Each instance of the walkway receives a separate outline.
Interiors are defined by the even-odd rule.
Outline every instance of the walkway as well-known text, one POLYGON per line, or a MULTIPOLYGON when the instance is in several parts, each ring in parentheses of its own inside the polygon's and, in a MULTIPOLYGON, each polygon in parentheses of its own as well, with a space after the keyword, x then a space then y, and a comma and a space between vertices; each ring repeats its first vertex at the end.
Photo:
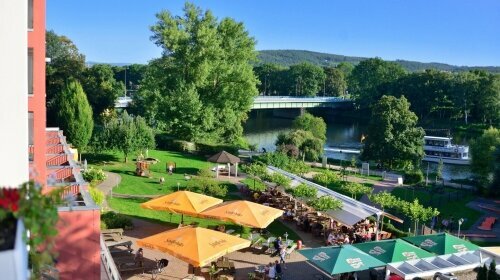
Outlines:
POLYGON ((500 204, 495 202, 494 200, 481 198, 477 198, 467 204, 467 208, 468 207, 479 211, 484 214, 471 226, 469 230, 462 231, 461 234, 488 235, 493 235, 497 236, 493 238, 475 237, 471 237, 470 239, 487 242, 500 242, 500 221, 499 214, 493 211, 482 208, 480 205, 487 206, 494 208, 500 209, 500 204), (496 217, 497 221, 494 223, 491 231, 487 231, 478 229, 478 228, 485 219, 487 217, 496 217))
MULTIPOLYGON (((96 186, 96 187, 104 193, 106 197, 110 197, 112 193, 112 189, 116 186, 120 184, 121 180, 121 176, 115 173, 104 171, 106 175, 106 179, 96 186)), ((102 204, 101 207, 103 211, 111 210, 107 202, 107 199, 105 199, 102 204)))

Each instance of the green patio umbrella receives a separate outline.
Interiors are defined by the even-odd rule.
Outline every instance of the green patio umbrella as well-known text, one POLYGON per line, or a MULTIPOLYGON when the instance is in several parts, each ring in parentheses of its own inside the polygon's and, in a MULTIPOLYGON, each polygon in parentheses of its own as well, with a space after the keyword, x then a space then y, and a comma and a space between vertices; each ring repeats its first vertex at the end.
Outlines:
POLYGON ((438 255, 442 255, 462 252, 469 251, 473 251, 479 249, 478 246, 468 241, 461 239, 449 234, 445 233, 439 233, 441 234, 426 235, 407 237, 403 238, 404 240, 430 252, 434 253, 438 255))
POLYGON ((395 239, 391 240, 387 240, 354 244, 353 247, 354 247, 360 250, 385 263, 388 263, 404 261, 434 256, 434 255, 409 243, 404 241, 400 239, 395 239))
POLYGON ((386 264, 369 255, 357 249, 350 245, 345 245, 343 246, 322 247, 316 248, 299 250, 298 252, 304 256, 314 265, 331 275, 346 273, 350 272, 366 270, 375 267, 385 266, 386 264))

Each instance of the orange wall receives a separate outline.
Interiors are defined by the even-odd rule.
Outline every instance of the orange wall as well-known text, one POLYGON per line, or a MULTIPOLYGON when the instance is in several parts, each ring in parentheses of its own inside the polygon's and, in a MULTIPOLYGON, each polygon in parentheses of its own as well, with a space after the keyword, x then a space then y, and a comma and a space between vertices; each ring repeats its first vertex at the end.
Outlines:
POLYGON ((57 228, 59 232, 56 241, 56 249, 58 254, 56 267, 59 271, 60 280, 100 280, 100 209, 88 210, 77 210, 73 209, 72 211, 59 211, 59 220, 57 228))
MULTIPOLYGON (((33 49, 33 95, 28 97, 28 111, 34 112, 34 167, 30 163, 30 167, 33 167, 36 174, 36 180, 46 186, 46 152, 45 129, 46 125, 45 72, 45 0, 33 0, 33 30, 28 32, 28 47, 33 49)), ((28 54, 28 49, 25 53, 28 54)))

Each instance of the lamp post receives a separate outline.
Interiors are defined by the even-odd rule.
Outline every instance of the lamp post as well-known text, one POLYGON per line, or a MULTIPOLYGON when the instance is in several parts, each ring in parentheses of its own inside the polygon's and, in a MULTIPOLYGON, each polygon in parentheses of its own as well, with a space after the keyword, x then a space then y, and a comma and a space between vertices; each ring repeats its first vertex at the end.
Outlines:
POLYGON ((124 70, 125 72, 124 76, 125 80, 125 92, 124 96, 127 96, 127 70, 128 66, 125 66, 124 70))
POLYGON ((285 237, 285 242, 287 242, 288 233, 286 231, 284 235, 285 237))
POLYGON ((463 217, 462 219, 461 217, 458 221, 458 226, 459 224, 458 229, 458 236, 460 239, 460 231, 461 225, 464 221, 463 217))
POLYGON ((177 186, 178 190, 176 191, 179 191, 180 185, 179 181, 178 183, 177 181, 177 186))

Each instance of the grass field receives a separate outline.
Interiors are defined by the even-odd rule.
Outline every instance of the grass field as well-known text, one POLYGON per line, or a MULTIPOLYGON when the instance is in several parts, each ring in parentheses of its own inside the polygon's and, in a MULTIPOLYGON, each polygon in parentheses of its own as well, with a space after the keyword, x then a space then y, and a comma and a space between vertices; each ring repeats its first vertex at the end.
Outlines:
MULTIPOLYGON (((186 185, 185 175, 192 176, 197 174, 199 170, 212 168, 213 164, 208 162, 203 158, 191 155, 168 151, 150 150, 148 156, 159 160, 159 163, 150 166, 151 178, 141 177, 135 175, 135 161, 129 160, 126 164, 118 153, 109 153, 97 156, 86 155, 82 158, 86 158, 90 164, 107 171, 119 174, 121 177, 121 181, 119 185, 113 189, 113 193, 137 195, 156 195, 167 194, 178 190, 177 183, 179 183, 180 189, 184 189, 186 185), (166 166, 167 162, 175 162, 176 168, 171 176, 169 175, 166 166), (165 182, 160 185, 159 180, 160 176, 164 178, 165 182)), ((141 208, 140 204, 148 200, 146 199, 134 198, 114 198, 108 198, 108 203, 111 208, 118 212, 135 218, 146 219, 153 222, 179 225, 181 219, 181 215, 167 212, 150 210, 141 208)), ((227 229, 234 229, 241 233, 242 227, 234 224, 210 219, 206 219, 184 216, 184 223, 196 223, 202 227, 210 227, 225 223, 227 229)), ((289 235, 289 238, 295 240, 300 239, 295 232, 279 221, 275 220, 267 229, 274 236, 283 235, 286 231, 289 235)), ((227 182, 221 182, 228 187, 228 194, 222 198, 226 201, 240 199, 236 186, 227 182)))
POLYGON ((476 220, 481 216, 481 212, 467 207, 466 204, 475 198, 474 196, 468 192, 448 188, 444 188, 441 193, 431 190, 428 191, 424 190, 405 188, 396 188, 391 193, 395 196, 408 201, 412 201, 416 198, 418 198, 419 202, 425 206, 431 206, 437 208, 440 212, 441 218, 450 218, 452 215, 456 221, 460 218, 466 219, 462 225, 462 229, 469 229, 476 220))

